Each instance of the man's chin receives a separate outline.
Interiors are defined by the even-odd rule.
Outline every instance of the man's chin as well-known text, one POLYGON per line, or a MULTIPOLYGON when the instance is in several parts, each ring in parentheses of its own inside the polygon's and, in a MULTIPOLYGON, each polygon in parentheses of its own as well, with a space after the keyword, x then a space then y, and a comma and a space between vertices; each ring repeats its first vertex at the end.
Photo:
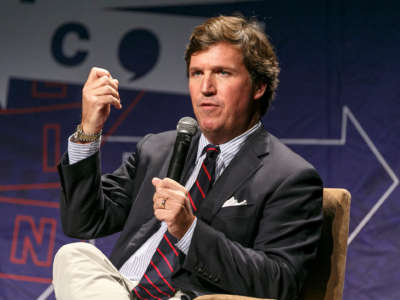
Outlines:
POLYGON ((208 121, 209 122, 199 122, 199 126, 201 130, 204 134, 213 134, 217 133, 218 129, 217 131, 218 128, 215 123, 216 122, 212 122, 208 121))

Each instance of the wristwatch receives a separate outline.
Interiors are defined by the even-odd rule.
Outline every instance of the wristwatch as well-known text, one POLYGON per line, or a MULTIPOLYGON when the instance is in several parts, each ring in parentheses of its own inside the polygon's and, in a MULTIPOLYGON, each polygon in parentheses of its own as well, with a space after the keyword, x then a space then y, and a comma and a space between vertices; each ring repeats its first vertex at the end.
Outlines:
POLYGON ((102 134, 102 129, 100 132, 92 134, 88 134, 83 131, 81 124, 80 123, 77 127, 76 131, 73 135, 73 137, 72 141, 79 142, 87 143, 97 141, 100 137, 102 134))

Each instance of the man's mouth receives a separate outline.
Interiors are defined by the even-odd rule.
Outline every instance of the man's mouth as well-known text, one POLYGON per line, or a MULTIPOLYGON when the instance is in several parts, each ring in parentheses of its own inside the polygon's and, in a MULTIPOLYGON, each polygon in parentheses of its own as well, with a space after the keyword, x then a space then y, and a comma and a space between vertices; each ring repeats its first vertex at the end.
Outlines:
POLYGON ((204 101, 200 103, 200 106, 203 107, 215 107, 219 106, 216 102, 210 101, 204 101))

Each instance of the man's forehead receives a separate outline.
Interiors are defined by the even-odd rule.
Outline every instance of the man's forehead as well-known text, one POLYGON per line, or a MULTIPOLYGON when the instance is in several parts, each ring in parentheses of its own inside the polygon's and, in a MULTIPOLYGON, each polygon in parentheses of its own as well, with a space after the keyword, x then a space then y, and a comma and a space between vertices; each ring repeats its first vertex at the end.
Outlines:
POLYGON ((226 41, 220 41, 211 44, 204 48, 197 51, 193 52, 192 56, 200 54, 204 52, 206 52, 213 48, 222 47, 220 46, 239 50, 237 51, 242 52, 242 49, 240 45, 226 41))
POLYGON ((212 45, 207 48, 197 51, 192 54, 189 67, 191 68, 195 67, 199 64, 208 64, 212 65, 216 67, 220 66, 235 65, 243 63, 243 56, 241 48, 237 45, 231 43, 225 42, 220 42, 212 45))

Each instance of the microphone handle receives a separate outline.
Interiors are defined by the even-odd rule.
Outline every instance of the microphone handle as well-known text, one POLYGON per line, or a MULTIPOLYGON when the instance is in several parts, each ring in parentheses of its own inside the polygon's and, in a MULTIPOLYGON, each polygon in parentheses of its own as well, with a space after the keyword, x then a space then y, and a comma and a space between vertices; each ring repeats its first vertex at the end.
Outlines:
POLYGON ((184 133, 180 133, 178 132, 174 147, 173 154, 168 168, 167 177, 172 179, 182 184, 182 182, 180 182, 184 165, 186 160, 186 157, 188 152, 192 137, 190 134, 184 133))

